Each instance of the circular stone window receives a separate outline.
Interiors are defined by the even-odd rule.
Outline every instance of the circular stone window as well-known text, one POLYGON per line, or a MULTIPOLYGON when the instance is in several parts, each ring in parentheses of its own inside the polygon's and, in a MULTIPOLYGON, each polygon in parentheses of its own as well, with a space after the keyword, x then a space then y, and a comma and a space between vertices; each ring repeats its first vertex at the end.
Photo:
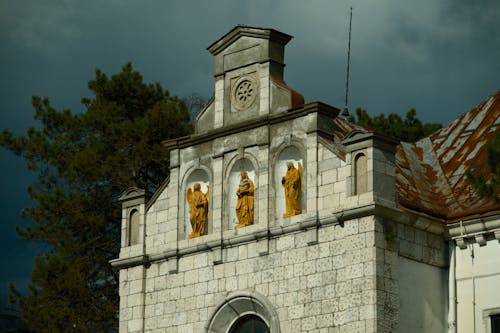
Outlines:
POLYGON ((245 76, 238 79, 235 84, 233 90, 232 98, 234 107, 239 110, 243 110, 246 109, 252 105, 256 98, 257 92, 257 87, 255 82, 250 76, 245 76))

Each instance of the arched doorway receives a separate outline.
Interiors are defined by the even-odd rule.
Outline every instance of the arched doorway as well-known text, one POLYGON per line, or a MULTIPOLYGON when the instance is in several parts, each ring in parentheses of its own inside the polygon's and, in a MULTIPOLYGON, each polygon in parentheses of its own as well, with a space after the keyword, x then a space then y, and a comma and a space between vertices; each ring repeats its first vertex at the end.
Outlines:
POLYGON ((262 319, 255 315, 245 315, 237 320, 235 324, 230 329, 229 333, 270 333, 269 328, 266 324, 262 319))

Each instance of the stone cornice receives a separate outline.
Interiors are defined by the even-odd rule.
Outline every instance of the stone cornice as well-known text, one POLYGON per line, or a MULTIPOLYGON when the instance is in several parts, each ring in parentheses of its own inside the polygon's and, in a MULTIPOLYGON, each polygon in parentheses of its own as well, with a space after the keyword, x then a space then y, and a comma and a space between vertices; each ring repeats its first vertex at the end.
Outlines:
POLYGON ((130 257, 124 258, 120 258, 114 259, 109 261, 112 267, 120 269, 123 269, 140 265, 148 264, 150 262, 149 257, 150 256, 144 255, 139 255, 137 256, 130 257))
POLYGON ((274 125, 282 122, 302 117, 314 113, 322 114, 335 119, 339 112, 339 109, 329 105, 319 102, 311 102, 300 107, 286 111, 281 113, 261 116, 255 119, 245 121, 239 124, 226 126, 198 135, 193 135, 172 140, 164 141, 163 144, 168 150, 176 149, 180 149, 214 140, 223 137, 249 130, 264 126, 274 125))
POLYGON ((193 245, 168 250, 161 252, 126 258, 115 259, 110 261, 111 265, 116 268, 126 268, 138 265, 148 265, 154 262, 169 260, 176 260, 180 257, 200 252, 211 251, 219 249, 231 247, 241 244, 252 242, 257 242, 279 237, 284 235, 301 231, 312 231, 330 225, 342 225, 345 221, 368 216, 376 216, 415 227, 415 228, 437 234, 444 234, 444 224, 418 216, 411 215, 397 208, 385 206, 379 203, 373 203, 362 206, 349 208, 321 217, 316 214, 307 215, 295 223, 284 226, 272 226, 267 229, 261 229, 247 234, 237 235, 221 239, 214 239, 193 245))
POLYGON ((289 35, 273 29, 266 28, 262 28, 238 25, 223 36, 219 39, 206 48, 207 50, 213 54, 216 55, 225 49, 230 45, 234 43, 237 39, 243 36, 247 36, 271 40, 276 41, 284 45, 288 43, 293 37, 289 35))
POLYGON ((447 237, 456 241, 457 246, 463 249, 467 248, 468 242, 475 242, 481 246, 487 245, 487 235, 492 234, 494 238, 500 241, 500 215, 492 215, 483 217, 466 220, 447 225, 447 237))

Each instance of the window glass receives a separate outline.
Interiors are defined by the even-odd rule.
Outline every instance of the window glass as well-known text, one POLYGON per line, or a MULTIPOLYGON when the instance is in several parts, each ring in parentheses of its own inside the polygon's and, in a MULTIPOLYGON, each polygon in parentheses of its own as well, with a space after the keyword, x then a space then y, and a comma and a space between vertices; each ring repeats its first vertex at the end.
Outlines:
POLYGON ((494 314, 496 315, 491 315, 491 332, 494 333, 500 333, 500 314, 494 314))
POLYGON ((241 318, 235 323, 230 332, 233 333, 270 333, 269 329, 265 323, 258 317, 254 315, 248 315, 241 318))

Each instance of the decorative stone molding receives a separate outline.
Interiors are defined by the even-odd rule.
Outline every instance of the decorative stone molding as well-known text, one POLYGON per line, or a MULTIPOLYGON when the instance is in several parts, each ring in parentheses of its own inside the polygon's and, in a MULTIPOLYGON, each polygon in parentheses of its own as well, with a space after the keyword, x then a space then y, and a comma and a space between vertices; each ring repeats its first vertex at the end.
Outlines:
POLYGON ((121 258, 110 260, 110 263, 112 267, 120 269, 123 269, 136 266, 143 265, 149 265, 149 261, 150 261, 147 255, 141 255, 137 256, 124 258, 121 258))
POLYGON ((500 243, 500 230, 496 230, 491 233, 485 232, 487 233, 480 233, 472 235, 465 235, 461 237, 454 238, 455 241, 457 246, 461 249, 466 249, 469 242, 475 241, 478 245, 482 247, 487 245, 488 238, 489 238, 493 235, 500 243))
POLYGON ((461 222, 456 222, 452 224, 447 225, 448 233, 449 238, 469 236, 481 233, 494 232, 500 231, 500 218, 496 215, 492 215, 475 219, 467 220, 461 222))
POLYGON ((141 189, 134 187, 130 187, 121 193, 121 194, 118 198, 118 202, 122 203, 122 207, 126 208, 127 207, 136 206, 140 204, 144 204, 149 198, 151 194, 143 189, 141 189))
POLYGON ((496 230, 495 232, 494 230, 494 235, 496 239, 500 242, 500 230, 496 230))
POLYGON ((486 329, 486 332, 488 333, 492 332, 491 327, 491 321, 490 316, 495 315, 500 313, 500 307, 495 307, 497 308, 493 308, 483 309, 482 314, 483 323, 486 329))
POLYGON ((485 246, 487 244, 486 237, 485 239, 484 234, 477 234, 479 235, 475 235, 475 239, 476 243, 480 244, 478 245, 481 246, 485 246))
POLYGON ((237 110, 241 111, 246 109, 250 107, 254 102, 258 93, 258 86, 255 80, 250 76, 246 75, 239 78, 234 84, 231 94, 231 98, 232 104, 237 110))
POLYGON ((468 243, 466 238, 459 238, 455 239, 455 241, 457 245, 460 249, 466 249, 468 243))
POLYGON ((270 332, 277 333, 281 333, 278 315, 270 301, 262 295, 253 291, 243 291, 229 294, 214 311, 211 315, 204 332, 207 333, 226 333, 240 317, 250 314, 254 314, 263 320, 270 327, 270 332))

